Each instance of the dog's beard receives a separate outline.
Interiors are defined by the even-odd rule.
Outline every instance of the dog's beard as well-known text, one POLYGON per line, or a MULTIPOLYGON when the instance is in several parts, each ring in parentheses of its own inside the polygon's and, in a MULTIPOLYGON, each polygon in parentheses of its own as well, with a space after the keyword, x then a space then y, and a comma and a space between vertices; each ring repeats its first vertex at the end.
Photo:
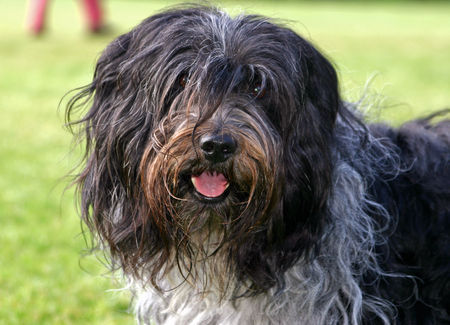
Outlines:
POLYGON ((162 127, 156 129, 148 146, 143 155, 140 168, 142 184, 148 211, 146 215, 150 220, 143 220, 144 223, 151 221, 157 228, 161 240, 165 243, 159 266, 164 265, 165 273, 174 268, 178 269, 184 279, 199 282, 199 277, 213 278, 222 291, 228 284, 226 278, 235 273, 233 259, 238 248, 249 238, 267 227, 271 214, 280 200, 278 190, 283 179, 278 160, 280 156, 278 138, 266 123, 255 123, 246 113, 236 110, 239 115, 227 114, 228 118, 221 132, 232 134, 239 146, 237 152, 226 161, 215 163, 206 159, 198 146, 199 140, 204 134, 214 132, 214 126, 210 123, 200 123, 194 118, 186 118, 184 111, 162 120, 162 127), (216 182, 210 196, 199 182, 216 182), (233 119, 239 119, 241 127, 233 126, 233 119), (163 124, 169 123, 178 127, 172 128, 163 124), (173 130, 172 134, 166 134, 166 130, 173 130), (271 138, 266 134, 274 134, 271 138))

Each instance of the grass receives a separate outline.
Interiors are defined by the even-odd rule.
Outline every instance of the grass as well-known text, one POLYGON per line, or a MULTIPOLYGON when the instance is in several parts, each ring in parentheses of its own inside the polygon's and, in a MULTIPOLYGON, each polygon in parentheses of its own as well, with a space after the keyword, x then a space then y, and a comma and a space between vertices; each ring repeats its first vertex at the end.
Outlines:
MULTIPOLYGON (((133 317, 127 313, 129 296, 124 292, 105 292, 118 286, 108 275, 107 270, 92 256, 83 257, 85 242, 80 233, 80 224, 74 206, 73 189, 62 194, 67 182, 63 177, 77 161, 77 155, 70 152, 71 135, 63 128, 63 110, 57 110, 59 101, 67 91, 89 82, 93 71, 95 59, 114 35, 127 31, 145 17, 170 3, 163 1, 111 1, 107 3, 108 17, 113 29, 113 35, 95 37, 86 35, 82 27, 79 11, 75 1, 53 1, 50 16, 50 28, 45 36, 35 39, 24 32, 25 1, 3 0, 0 15, 0 242, 0 324, 133 324, 133 317)), ((449 105, 450 47, 450 5, 443 3, 373 2, 361 4, 357 2, 287 2, 249 1, 244 7, 237 2, 228 1, 221 4, 235 14, 241 9, 292 21, 290 25, 322 48, 338 67, 344 97, 354 100, 363 94, 364 85, 371 76, 376 75, 367 93, 375 100, 382 99, 384 109, 379 111, 381 116, 396 123, 411 117, 418 116, 449 105)))

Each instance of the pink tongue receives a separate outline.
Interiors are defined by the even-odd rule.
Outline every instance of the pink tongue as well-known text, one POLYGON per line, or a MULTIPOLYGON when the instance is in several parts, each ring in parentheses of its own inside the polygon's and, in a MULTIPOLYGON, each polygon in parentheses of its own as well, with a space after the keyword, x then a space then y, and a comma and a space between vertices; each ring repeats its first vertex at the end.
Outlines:
POLYGON ((194 186, 197 191, 204 196, 212 198, 218 197, 218 196, 222 195, 228 186, 228 182, 224 175, 220 173, 214 172, 205 171, 201 175, 197 176, 192 176, 191 179, 194 186))

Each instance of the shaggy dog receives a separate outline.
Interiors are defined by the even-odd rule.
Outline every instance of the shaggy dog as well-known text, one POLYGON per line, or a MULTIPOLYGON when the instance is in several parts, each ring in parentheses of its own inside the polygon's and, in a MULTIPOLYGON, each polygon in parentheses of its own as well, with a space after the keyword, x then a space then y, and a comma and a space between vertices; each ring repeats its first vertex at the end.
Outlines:
POLYGON ((450 320, 450 168, 450 121, 431 123, 431 117, 407 123, 396 129, 383 125, 365 125, 353 105, 341 101, 335 69, 312 45, 289 29, 262 17, 243 15, 233 18, 218 9, 202 6, 177 8, 151 16, 131 31, 115 39, 105 50, 98 61, 92 82, 70 101, 67 114, 70 124, 79 126, 86 142, 84 168, 77 177, 82 217, 102 249, 110 256, 111 267, 122 271, 133 293, 137 317, 141 323, 184 324, 448 324, 450 320), (91 108, 81 120, 73 122, 73 110, 88 103, 91 108))

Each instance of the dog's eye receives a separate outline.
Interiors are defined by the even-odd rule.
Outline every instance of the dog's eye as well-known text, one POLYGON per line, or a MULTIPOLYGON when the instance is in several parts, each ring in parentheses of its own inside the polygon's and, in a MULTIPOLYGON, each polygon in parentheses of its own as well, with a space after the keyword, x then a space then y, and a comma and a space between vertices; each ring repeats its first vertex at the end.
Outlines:
POLYGON ((254 97, 258 99, 264 97, 265 93, 265 89, 262 85, 261 83, 256 83, 252 85, 250 89, 250 94, 254 97))
POLYGON ((180 87, 183 89, 186 87, 189 82, 189 76, 186 74, 184 74, 180 76, 178 82, 180 87))

